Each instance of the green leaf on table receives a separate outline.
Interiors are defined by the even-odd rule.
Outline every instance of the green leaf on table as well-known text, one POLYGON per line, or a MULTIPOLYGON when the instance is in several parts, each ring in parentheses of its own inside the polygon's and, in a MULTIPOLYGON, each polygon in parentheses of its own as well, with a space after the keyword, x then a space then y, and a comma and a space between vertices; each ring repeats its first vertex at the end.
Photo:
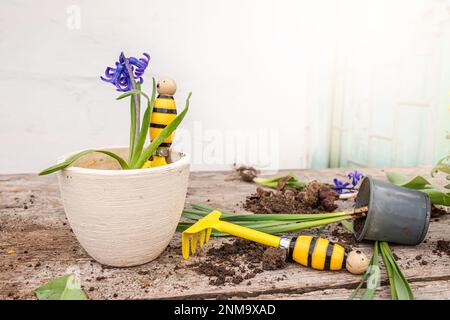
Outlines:
POLYGON ((124 159, 118 155, 110 151, 105 150, 93 149, 88 149, 90 150, 85 150, 69 157, 64 161, 48 168, 40 172, 39 175, 47 175, 66 168, 83 156, 84 156, 90 153, 94 153, 95 152, 104 154, 109 156, 117 160, 120 165, 122 169, 129 169, 128 165, 124 159))
POLYGON ((288 187, 294 188, 298 190, 302 190, 307 184, 306 182, 298 180, 293 174, 289 174, 285 176, 280 176, 272 178, 255 178, 253 181, 258 184, 267 187, 275 189, 277 188, 279 183, 281 180, 285 180, 285 185, 288 187))
POLYGON ((84 291, 80 287, 80 285, 74 275, 65 275, 56 278, 36 289, 34 291, 36 295, 39 300, 87 300, 88 298, 84 291))
POLYGON ((341 221, 342 226, 346 229, 352 233, 354 233, 353 221, 351 220, 345 220, 341 221))
POLYGON ((401 174, 394 172, 387 172, 386 175, 388 179, 391 183, 396 185, 399 186, 411 189, 423 189, 428 188, 431 184, 428 180, 421 176, 416 176, 412 178, 409 178, 401 174))
POLYGON ((430 198, 431 203, 435 205, 439 205, 450 206, 450 193, 445 193, 435 189, 423 189, 418 191, 426 193, 430 198))
POLYGON ((391 298, 394 300, 413 300, 414 296, 408 282, 397 263, 387 242, 379 242, 379 246, 388 275, 391 289, 391 298))
POLYGON ((361 300, 372 300, 373 298, 380 280, 379 255, 378 241, 374 242, 373 255, 369 263, 369 267, 364 274, 361 281, 349 297, 348 300, 353 300, 361 289, 365 282, 366 284, 366 289, 362 295, 361 300))

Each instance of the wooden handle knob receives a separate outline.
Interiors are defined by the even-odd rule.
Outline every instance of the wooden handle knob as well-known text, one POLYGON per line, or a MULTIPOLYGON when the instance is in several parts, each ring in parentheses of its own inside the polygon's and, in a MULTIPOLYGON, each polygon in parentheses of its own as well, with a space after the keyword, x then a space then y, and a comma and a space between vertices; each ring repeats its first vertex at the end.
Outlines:
POLYGON ((349 252, 347 257, 346 268, 350 273, 356 274, 360 274, 364 273, 367 269, 369 264, 369 261, 366 255, 362 252, 358 250, 354 250, 350 252, 349 252))

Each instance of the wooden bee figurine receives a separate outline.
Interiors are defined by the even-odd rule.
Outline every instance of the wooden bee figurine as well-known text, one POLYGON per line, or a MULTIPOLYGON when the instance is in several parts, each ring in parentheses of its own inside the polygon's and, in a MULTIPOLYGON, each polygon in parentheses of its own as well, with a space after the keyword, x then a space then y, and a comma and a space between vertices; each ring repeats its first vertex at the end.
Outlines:
MULTIPOLYGON (((152 141, 158 136, 163 129, 175 119, 177 114, 176 103, 173 97, 177 89, 175 81, 169 78, 161 78, 156 85, 157 89, 158 95, 154 103, 154 107, 150 122, 149 134, 152 141)), ((155 152, 144 165, 144 168, 155 167, 165 165, 170 162, 170 149, 175 133, 175 131, 163 141, 155 152)))

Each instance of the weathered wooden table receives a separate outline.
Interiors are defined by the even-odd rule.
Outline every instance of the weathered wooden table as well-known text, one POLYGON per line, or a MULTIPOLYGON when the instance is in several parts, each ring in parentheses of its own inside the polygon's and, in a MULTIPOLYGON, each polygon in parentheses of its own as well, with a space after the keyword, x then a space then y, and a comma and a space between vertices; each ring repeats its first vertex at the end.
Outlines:
MULTIPOLYGON (((68 224, 60 201, 58 188, 55 176, 42 177, 27 175, 0 175, 0 299, 34 299, 33 289, 57 276, 69 273, 77 273, 90 299, 163 299, 167 298, 188 299, 226 298, 279 299, 346 299, 361 278, 345 272, 325 272, 315 271, 292 263, 283 269, 259 273, 249 285, 245 282, 235 285, 214 286, 209 284, 209 278, 198 274, 189 268, 190 263, 204 259, 204 253, 197 254, 188 261, 181 259, 180 238, 177 233, 170 245, 158 259, 142 266, 127 268, 111 268, 103 267, 88 256, 78 243, 68 224)), ((426 241, 417 247, 396 246, 392 247, 417 299, 450 299, 450 257, 444 254, 440 256, 434 250, 438 239, 450 240, 450 217, 446 215, 432 221, 426 241)), ((256 185, 230 179, 230 172, 203 172, 191 174, 186 207, 191 203, 198 203, 229 210, 243 211, 241 205, 246 196, 254 192, 256 185)), ((344 176, 346 169, 325 169, 321 170, 293 170, 301 180, 317 179, 328 183, 335 176, 344 176)), ((390 297, 387 275, 383 273, 380 287, 377 294, 378 298, 386 299, 390 297)), ((410 175, 417 174, 428 175, 430 167, 392 170, 410 175)), ((363 172, 376 178, 385 179, 385 169, 362 169, 363 172)), ((372 242, 360 243, 359 248, 371 256, 372 242)), ((228 239, 215 239, 209 241, 208 246, 215 246, 228 239)), ((444 179, 436 179, 436 185, 444 185, 444 179)))

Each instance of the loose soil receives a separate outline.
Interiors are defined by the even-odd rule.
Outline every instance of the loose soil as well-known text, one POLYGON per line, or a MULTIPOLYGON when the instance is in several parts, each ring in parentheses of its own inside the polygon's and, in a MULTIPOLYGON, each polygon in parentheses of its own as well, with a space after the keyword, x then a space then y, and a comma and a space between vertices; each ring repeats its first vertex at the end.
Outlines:
POLYGON ((245 209, 255 213, 286 213, 290 214, 305 213, 333 212, 337 207, 336 201, 340 197, 335 191, 328 186, 320 183, 315 180, 311 181, 303 190, 299 191, 293 188, 286 187, 286 181, 281 179, 276 190, 266 190, 261 187, 257 188, 255 193, 247 197, 243 206, 245 209))
POLYGON ((449 256, 450 258, 450 241, 442 240, 438 240, 436 243, 435 251, 434 249, 433 252, 438 254, 440 256, 443 254, 445 254, 449 256))
POLYGON ((350 232, 342 230, 338 228, 336 228, 331 231, 331 235, 333 238, 334 242, 341 245, 347 249, 347 250, 351 250, 354 246, 358 246, 358 242, 357 242, 354 234, 350 232))
POLYGON ((431 214, 431 218, 434 219, 439 218, 445 215, 446 215, 450 214, 445 209, 437 207, 433 205, 432 207, 431 214))
POLYGON ((198 273, 210 277, 210 285, 221 286, 227 284, 238 284, 244 281, 254 278, 257 274, 261 273, 265 270, 272 270, 281 269, 286 266, 286 251, 280 248, 270 248, 242 239, 235 239, 230 242, 222 244, 219 248, 210 248, 206 254, 205 260, 191 264, 192 269, 198 273))
POLYGON ((362 231, 363 230, 366 219, 365 217, 361 217, 363 218, 356 219, 354 220, 353 225, 354 230, 355 234, 355 236, 358 236, 362 231))
POLYGON ((252 182, 255 177, 257 176, 258 172, 255 168, 250 166, 246 166, 242 165, 243 166, 235 167, 235 171, 240 180, 247 182, 252 182))

